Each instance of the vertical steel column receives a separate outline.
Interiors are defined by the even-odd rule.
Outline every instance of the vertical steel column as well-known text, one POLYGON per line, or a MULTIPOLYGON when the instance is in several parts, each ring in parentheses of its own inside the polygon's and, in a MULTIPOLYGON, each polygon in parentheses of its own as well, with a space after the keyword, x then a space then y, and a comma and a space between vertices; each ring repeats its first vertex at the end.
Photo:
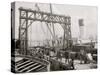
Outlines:
POLYGON ((26 46, 25 50, 26 48, 25 53, 27 56, 28 52, 28 11, 26 11, 26 30, 25 35, 26 33, 25 38, 25 48, 26 46))
POLYGON ((69 17, 68 16, 67 21, 69 23, 65 23, 64 26, 63 30, 64 29, 63 42, 63 46, 64 50, 65 48, 69 48, 69 47, 71 43, 70 39, 71 41, 71 28, 70 30, 71 26, 71 18, 69 17))
POLYGON ((71 33, 71 17, 68 17, 68 22, 67 26, 69 27, 67 27, 68 33, 68 37, 69 35, 68 40, 68 48, 70 49, 72 47, 70 47, 72 43, 72 42, 71 38, 72 40, 71 33))
POLYGON ((25 11, 26 15, 24 16, 26 17, 25 21, 26 23, 24 27, 23 26, 22 22, 20 21, 22 21, 21 17, 22 15, 21 16, 22 12, 22 11, 23 10, 19 9, 19 33, 20 47, 20 54, 25 55, 27 55, 28 47, 28 28, 27 30, 28 26, 28 11, 25 11), (24 32, 23 33, 23 31, 24 31, 24 32))
POLYGON ((21 10, 19 10, 19 35, 20 47, 20 54, 22 54, 22 50, 21 43, 21 19, 20 18, 21 14, 21 10))
MULTIPOLYGON (((65 49, 65 28, 64 30, 63 41, 63 49, 65 49)), ((65 27, 65 26, 64 25, 64 27, 65 27)))

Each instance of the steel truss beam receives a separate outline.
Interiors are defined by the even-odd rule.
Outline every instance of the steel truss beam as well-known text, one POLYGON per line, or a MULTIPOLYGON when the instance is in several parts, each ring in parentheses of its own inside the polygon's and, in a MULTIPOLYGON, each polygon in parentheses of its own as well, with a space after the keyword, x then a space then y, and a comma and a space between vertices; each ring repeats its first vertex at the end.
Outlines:
POLYGON ((69 43, 68 40, 72 39, 71 38, 71 28, 70 30, 71 26, 71 17, 69 16, 60 15, 48 13, 46 12, 38 11, 29 9, 25 9, 21 7, 22 8, 19 8, 20 13, 19 18, 19 34, 20 46, 20 50, 22 50, 22 55, 24 53, 26 56, 28 49, 28 28, 31 24, 32 25, 33 22, 36 21, 45 22, 48 26, 49 23, 53 23, 53 25, 56 23, 60 24, 64 30, 64 34, 65 32, 64 37, 64 38, 66 41, 64 42, 65 46, 69 43))
POLYGON ((25 19, 37 21, 41 21, 48 22, 57 23, 70 25, 71 24, 71 20, 70 22, 71 17, 70 16, 58 15, 45 12, 33 10, 29 9, 19 8, 20 11, 24 12, 24 15, 20 15, 20 19, 25 19), (31 14, 28 14, 28 17, 26 17, 25 13, 27 12, 31 14))

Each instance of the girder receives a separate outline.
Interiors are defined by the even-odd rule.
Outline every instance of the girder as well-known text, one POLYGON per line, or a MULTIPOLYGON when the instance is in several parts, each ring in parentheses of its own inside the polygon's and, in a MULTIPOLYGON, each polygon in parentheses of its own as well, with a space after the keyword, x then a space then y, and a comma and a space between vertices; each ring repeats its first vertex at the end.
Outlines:
MULTIPOLYGON (((23 52, 26 56, 28 49, 28 27, 35 21, 45 22, 47 24, 47 28, 49 23, 53 23, 54 26, 56 23, 57 23, 61 25, 64 31, 64 48, 67 47, 68 47, 69 42, 67 41, 71 39, 71 17, 69 16, 60 15, 49 13, 46 12, 33 10, 29 9, 25 9, 21 7, 22 8, 19 8, 20 13, 19 18, 19 34, 20 46, 21 51, 22 49, 22 54, 23 52)), ((53 33, 52 36, 54 37, 53 33)))
POLYGON ((45 12, 33 10, 29 9, 20 8, 18 9, 24 13, 24 15, 21 14, 20 17, 20 19, 24 19, 38 21, 48 22, 57 23, 70 25, 72 23, 70 21, 71 17, 70 16, 58 15, 45 12), (29 12, 30 14, 29 13, 27 18, 25 14, 27 10, 28 14, 29 12))

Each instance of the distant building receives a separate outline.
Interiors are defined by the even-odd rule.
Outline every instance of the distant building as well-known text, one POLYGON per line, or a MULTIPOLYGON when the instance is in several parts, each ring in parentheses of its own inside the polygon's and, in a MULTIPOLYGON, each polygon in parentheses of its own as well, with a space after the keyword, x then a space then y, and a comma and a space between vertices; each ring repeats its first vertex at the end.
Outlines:
POLYGON ((79 38, 82 39, 84 38, 84 25, 83 21, 85 21, 83 19, 79 19, 79 25, 80 33, 79 38))

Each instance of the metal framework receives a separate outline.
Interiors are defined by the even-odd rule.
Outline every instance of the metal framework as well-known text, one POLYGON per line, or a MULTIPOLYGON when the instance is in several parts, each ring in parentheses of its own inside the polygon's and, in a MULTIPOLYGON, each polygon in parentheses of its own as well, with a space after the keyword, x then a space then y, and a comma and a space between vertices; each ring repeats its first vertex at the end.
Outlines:
POLYGON ((19 14, 20 12, 19 17, 19 35, 20 45, 20 49, 22 53, 23 54, 27 55, 28 47, 28 28, 31 24, 32 25, 33 22, 36 21, 44 22, 48 25, 51 23, 53 23, 54 26, 54 23, 57 23, 61 25, 64 30, 64 38, 63 45, 64 47, 68 47, 69 45, 69 40, 71 40, 71 17, 69 16, 60 15, 48 13, 46 12, 38 11, 29 9, 25 9, 21 7, 19 9, 19 14))

